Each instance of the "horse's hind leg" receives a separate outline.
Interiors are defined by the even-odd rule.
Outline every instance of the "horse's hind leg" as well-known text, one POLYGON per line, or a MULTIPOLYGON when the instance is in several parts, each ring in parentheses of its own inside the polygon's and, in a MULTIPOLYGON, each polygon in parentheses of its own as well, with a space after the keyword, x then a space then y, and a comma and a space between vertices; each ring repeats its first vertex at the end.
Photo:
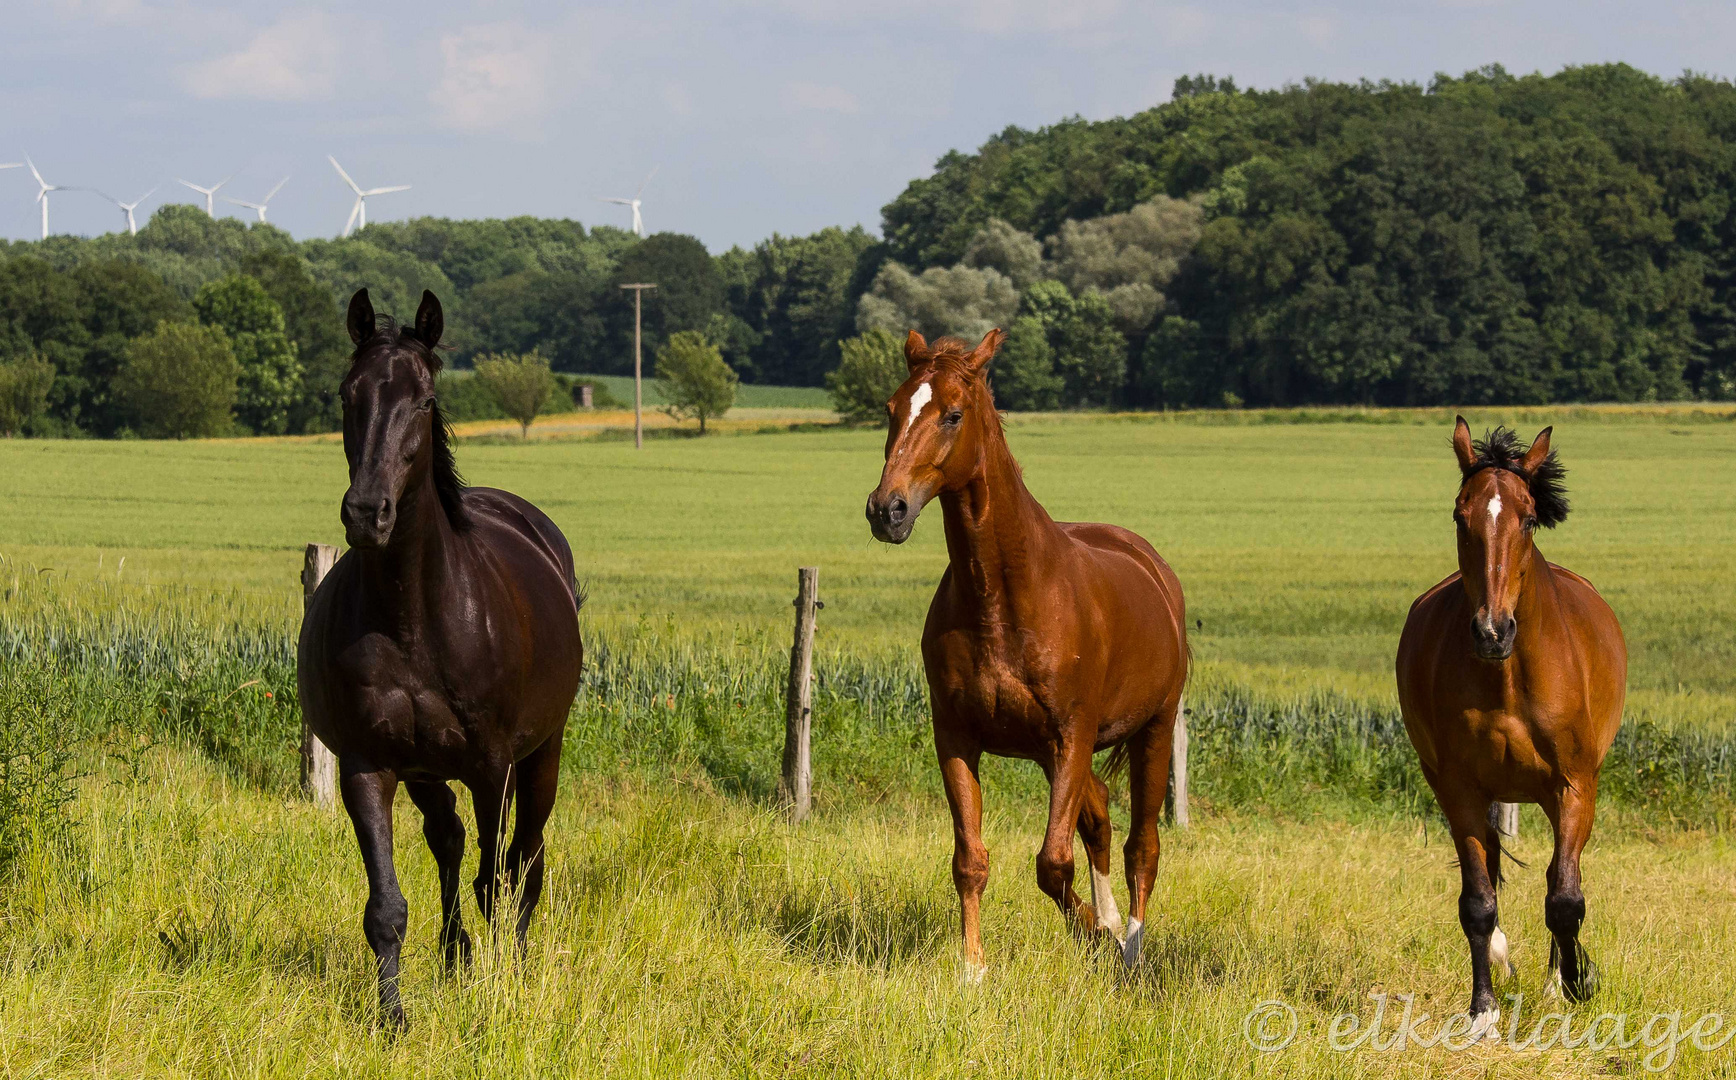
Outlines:
POLYGON ((1470 1009, 1473 1038, 1498 1031, 1499 1012, 1491 978, 1491 940, 1496 930, 1497 900, 1488 858, 1488 800, 1468 792, 1453 792, 1450 797, 1440 799, 1453 835, 1461 869, 1460 920, 1470 951, 1472 967, 1472 995, 1470 1009))
POLYGON ((1091 771, 1091 745, 1076 737, 1072 741, 1063 743, 1054 761, 1046 767, 1051 787, 1051 801, 1045 839, 1035 861, 1039 887, 1053 900, 1076 929, 1087 930, 1094 928, 1096 916, 1073 889, 1074 865, 1073 837, 1078 825, 1082 806, 1095 778, 1091 771))
POLYGON ((459 886, 465 839, 464 826, 456 810, 456 796, 444 781, 406 782, 407 792, 424 817, 424 835, 437 864, 442 914, 440 943, 447 971, 455 970, 459 961, 469 964, 471 960, 471 943, 462 926, 459 886))
MULTIPOLYGON (((1498 823, 1501 809, 1500 803, 1491 803, 1487 814, 1486 847, 1489 876, 1496 892, 1498 906, 1499 889, 1503 881, 1501 835, 1498 823)), ((1516 973, 1511 961, 1509 942, 1499 923, 1497 906, 1496 922, 1490 937, 1489 948, 1489 960, 1492 972, 1502 977, 1510 977, 1516 973)))
POLYGON ((506 832, 516 780, 515 769, 509 765, 484 775, 472 788, 471 792, 479 835, 478 840, 480 859, 477 877, 473 880, 473 888, 483 920, 492 924, 496 900, 506 868, 502 860, 502 844, 506 832))
POLYGON ((518 804, 514 835, 506 856, 507 869, 518 896, 516 931, 519 948, 524 950, 529 923, 542 891, 545 863, 543 829, 552 812, 558 788, 562 733, 557 732, 519 763, 517 770, 518 804))
POLYGON ((1103 780, 1093 773, 1089 777, 1077 825, 1078 833, 1085 847, 1091 876, 1091 906, 1096 914, 1096 926, 1120 939, 1123 933, 1122 920, 1116 904, 1109 875, 1112 828, 1108 813, 1108 789, 1103 780))
POLYGON ((1577 939, 1587 909, 1580 885, 1580 856, 1592 830, 1596 792, 1594 775, 1583 790, 1566 786, 1554 802, 1544 806, 1553 826, 1555 842, 1554 855, 1548 869, 1545 921, 1552 937, 1551 962, 1551 990, 1557 989, 1573 1002, 1589 1001, 1597 989, 1598 971, 1577 939))
POLYGON ((1129 968, 1139 961, 1149 898, 1155 884, 1161 852, 1158 823, 1167 790, 1174 718, 1172 713, 1168 723, 1155 719, 1128 738, 1128 771, 1130 790, 1130 832, 1124 847, 1124 859, 1130 899, 1126 937, 1123 946, 1123 960, 1129 968))
POLYGON ((370 887, 363 918, 364 933, 376 958, 379 997, 383 1020, 394 1028, 403 1028, 405 1021, 398 988, 400 951, 407 924, 408 909, 397 880, 393 860, 392 806, 397 785, 396 775, 389 771, 376 769, 359 757, 347 756, 340 761, 340 787, 345 808, 353 823, 370 887))

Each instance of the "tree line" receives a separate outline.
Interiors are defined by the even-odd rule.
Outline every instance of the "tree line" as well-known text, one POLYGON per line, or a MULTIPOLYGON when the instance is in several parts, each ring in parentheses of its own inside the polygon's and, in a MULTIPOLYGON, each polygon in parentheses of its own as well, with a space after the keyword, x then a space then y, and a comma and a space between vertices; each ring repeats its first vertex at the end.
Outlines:
POLYGON ((189 433, 163 426, 178 393, 215 393, 203 427, 266 433, 332 430, 340 417, 335 392, 349 354, 338 305, 365 284, 382 310, 409 313, 426 287, 447 303, 454 368, 493 356, 540 355, 556 373, 631 371, 632 307, 620 284, 657 281, 644 309, 649 363, 679 334, 678 350, 715 352, 740 382, 832 386, 846 412, 868 416, 899 368, 897 341, 905 330, 974 336, 995 325, 1011 331, 993 378, 1007 408, 1476 403, 1736 398, 1736 87, 1693 73, 1667 81, 1619 64, 1516 77, 1495 66, 1428 84, 1312 82, 1254 92, 1208 75, 1178 79, 1171 102, 1126 118, 1002 131, 973 153, 949 153, 885 207, 881 235, 835 227, 711 255, 697 239, 537 218, 464 222, 429 218, 367 226, 349 239, 296 241, 278 228, 166 205, 135 235, 0 244, 0 432, 97 435, 189 433))

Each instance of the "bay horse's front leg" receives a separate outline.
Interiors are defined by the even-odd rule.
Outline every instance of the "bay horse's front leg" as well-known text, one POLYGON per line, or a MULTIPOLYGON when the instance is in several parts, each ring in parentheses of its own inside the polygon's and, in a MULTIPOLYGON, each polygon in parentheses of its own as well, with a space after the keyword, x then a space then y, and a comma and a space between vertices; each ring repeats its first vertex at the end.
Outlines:
POLYGON ((1094 928, 1097 918, 1090 905, 1084 903, 1073 889, 1074 867, 1073 838, 1083 804, 1094 780, 1091 770, 1091 740, 1075 735, 1071 741, 1063 742, 1047 770, 1051 787, 1049 818, 1043 844, 1036 858, 1038 885, 1057 905, 1076 931, 1084 934, 1094 928))
POLYGON ((376 960, 381 1017, 392 1028, 401 1029, 406 1025, 398 988, 400 952, 407 925, 407 905, 397 881, 393 859, 392 806, 398 782, 394 773, 376 768, 358 755, 347 755, 340 759, 340 787, 345 808, 353 823, 369 883, 369 895, 364 910, 363 929, 376 960))
POLYGON ((981 838, 981 792, 978 774, 981 752, 980 748, 959 737, 943 732, 937 723, 935 739, 941 774, 953 821, 955 847, 951 873, 960 901, 965 976, 968 982, 979 982, 986 972, 980 929, 980 902, 989 874, 988 854, 981 838))
POLYGON ((1493 988, 1490 945, 1497 928, 1498 907, 1496 890, 1490 874, 1487 828, 1489 800, 1470 791, 1452 791, 1439 799, 1452 832, 1461 870, 1461 892, 1458 905, 1461 926, 1469 947, 1472 969, 1472 993, 1469 1011, 1472 1021, 1472 1036, 1498 1037, 1499 1010, 1493 988))
POLYGON ((1579 942, 1579 931, 1585 916, 1586 904, 1580 885, 1580 856, 1592 830, 1596 792, 1595 774, 1582 790, 1569 786, 1544 807, 1553 827, 1555 842, 1554 854, 1547 872, 1548 890, 1545 905, 1545 921, 1552 937, 1550 991, 1560 993, 1577 1004, 1593 997, 1598 986, 1598 971, 1579 942))

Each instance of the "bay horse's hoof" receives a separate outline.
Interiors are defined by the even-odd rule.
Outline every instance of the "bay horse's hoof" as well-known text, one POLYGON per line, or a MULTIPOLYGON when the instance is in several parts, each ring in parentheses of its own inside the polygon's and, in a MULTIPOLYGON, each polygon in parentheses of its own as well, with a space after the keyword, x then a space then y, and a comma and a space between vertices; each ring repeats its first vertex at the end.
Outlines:
POLYGON ((1142 921, 1137 919, 1131 919, 1127 925, 1127 934, 1125 939, 1121 944, 1121 951, 1124 964, 1130 970, 1137 966, 1141 958, 1144 925, 1142 921))
POLYGON ((1489 940, 1488 955, 1491 973, 1499 973, 1502 977, 1510 978, 1517 974, 1510 957, 1510 946, 1508 938, 1497 924, 1489 940))

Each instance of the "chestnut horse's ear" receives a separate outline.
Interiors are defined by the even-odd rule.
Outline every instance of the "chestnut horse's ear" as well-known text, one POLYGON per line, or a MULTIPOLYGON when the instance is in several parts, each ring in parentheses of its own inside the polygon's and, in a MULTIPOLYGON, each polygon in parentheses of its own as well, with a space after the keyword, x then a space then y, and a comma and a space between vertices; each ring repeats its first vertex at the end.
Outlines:
POLYGON ((1520 466, 1527 478, 1534 476, 1539 467, 1547 460, 1549 454, 1552 430, 1552 426, 1542 430, 1533 441, 1520 466))
POLYGON ((414 332, 420 341, 431 351, 437 347, 443 331, 443 309, 441 303, 431 291, 425 290, 415 318, 414 332))
POLYGON ((986 368, 1007 337, 1007 333, 998 327, 987 332, 979 344, 967 357, 967 364, 973 374, 981 374, 986 368))
POLYGON ((1457 416, 1453 436, 1453 448, 1462 473, 1468 474, 1476 463, 1476 456, 1472 443, 1472 437, 1467 423, 1462 416, 1457 416))
POLYGON ((908 368, 912 371, 928 360, 926 339, 917 331, 913 329, 908 333, 904 348, 905 356, 908 368))
POLYGON ((353 342, 359 346, 375 333, 375 314, 367 288, 361 288, 354 294, 349 305, 346 324, 353 342))

